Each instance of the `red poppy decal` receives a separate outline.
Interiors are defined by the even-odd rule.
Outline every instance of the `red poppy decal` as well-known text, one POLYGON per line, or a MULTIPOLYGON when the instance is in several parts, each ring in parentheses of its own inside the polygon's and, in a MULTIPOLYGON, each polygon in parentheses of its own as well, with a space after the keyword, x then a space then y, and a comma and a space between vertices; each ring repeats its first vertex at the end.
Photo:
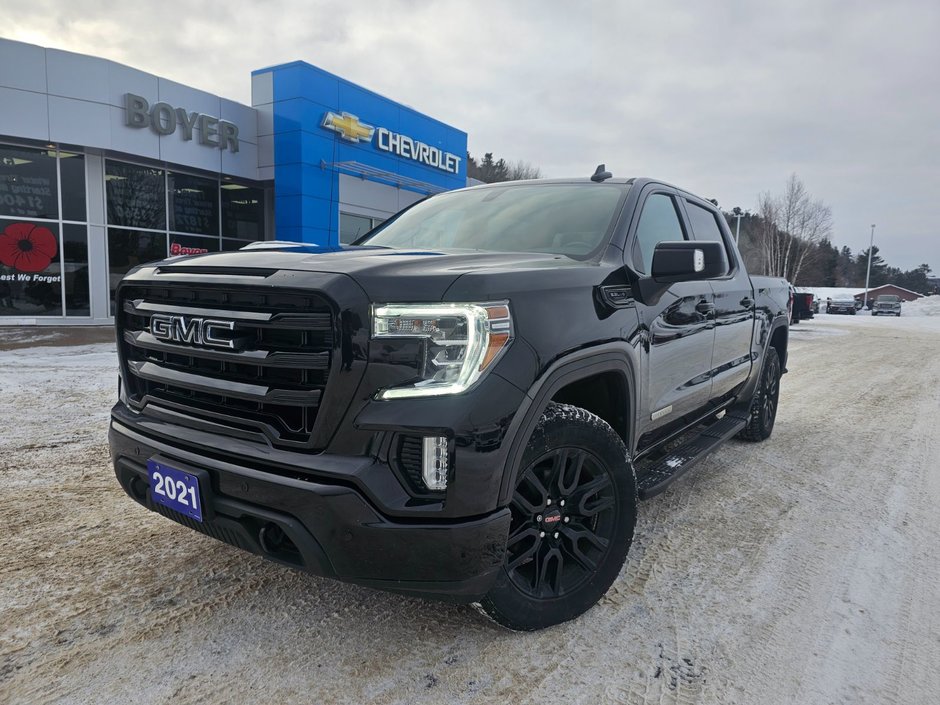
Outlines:
POLYGON ((6 227, 0 237, 0 263, 21 272, 30 273, 43 272, 57 255, 57 238, 48 228, 28 223, 15 223, 6 227))

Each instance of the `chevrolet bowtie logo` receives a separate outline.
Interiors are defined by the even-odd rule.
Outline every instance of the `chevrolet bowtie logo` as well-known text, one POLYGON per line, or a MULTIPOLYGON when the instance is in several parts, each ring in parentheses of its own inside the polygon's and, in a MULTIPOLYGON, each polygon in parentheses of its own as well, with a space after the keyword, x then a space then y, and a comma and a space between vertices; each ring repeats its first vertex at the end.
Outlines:
POLYGON ((344 112, 340 116, 332 112, 327 112, 322 123, 323 127, 339 133, 340 137, 348 141, 356 143, 363 141, 371 141, 375 127, 361 123, 357 116, 344 112))

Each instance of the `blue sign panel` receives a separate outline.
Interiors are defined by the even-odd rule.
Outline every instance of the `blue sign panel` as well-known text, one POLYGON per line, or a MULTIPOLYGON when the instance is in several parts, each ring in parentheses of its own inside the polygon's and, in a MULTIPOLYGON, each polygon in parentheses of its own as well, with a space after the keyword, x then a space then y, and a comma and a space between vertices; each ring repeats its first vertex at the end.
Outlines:
POLYGON ((466 186, 467 136, 464 132, 304 62, 295 62, 253 72, 253 105, 273 118, 273 149, 276 239, 335 245, 339 240, 339 174, 346 174, 424 195, 466 186))

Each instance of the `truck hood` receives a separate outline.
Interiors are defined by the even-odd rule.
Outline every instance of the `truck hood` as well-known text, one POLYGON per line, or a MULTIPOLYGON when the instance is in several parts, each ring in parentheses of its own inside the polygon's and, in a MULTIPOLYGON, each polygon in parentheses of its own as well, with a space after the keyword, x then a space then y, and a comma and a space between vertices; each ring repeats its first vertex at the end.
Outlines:
POLYGON ((215 253, 174 258, 160 262, 159 267, 164 271, 201 269, 264 270, 285 270, 345 274, 354 279, 374 302, 395 301, 440 301, 454 282, 464 274, 483 271, 489 273, 505 272, 510 274, 525 271, 585 266, 589 263, 554 254, 503 252, 482 252, 470 250, 408 250, 374 247, 349 247, 326 248, 310 246, 215 253))

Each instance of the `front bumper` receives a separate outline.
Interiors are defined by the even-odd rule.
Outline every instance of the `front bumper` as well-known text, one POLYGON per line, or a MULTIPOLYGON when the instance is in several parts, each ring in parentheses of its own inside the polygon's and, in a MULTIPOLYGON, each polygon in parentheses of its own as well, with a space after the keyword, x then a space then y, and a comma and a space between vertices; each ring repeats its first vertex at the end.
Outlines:
MULTIPOLYGON (((379 513, 363 494, 349 485, 319 483, 286 474, 277 475, 209 456, 188 452, 142 434, 112 419, 109 437, 116 476, 127 494, 137 502, 195 530, 270 559, 318 575, 387 590, 460 601, 476 601, 490 590, 503 561, 511 514, 504 508, 481 517, 459 520, 394 520, 379 513), (169 464, 203 473, 205 522, 197 522, 151 501, 146 466, 147 459, 158 455, 169 464)), ((348 457, 349 464, 371 465, 371 458, 348 457)))

